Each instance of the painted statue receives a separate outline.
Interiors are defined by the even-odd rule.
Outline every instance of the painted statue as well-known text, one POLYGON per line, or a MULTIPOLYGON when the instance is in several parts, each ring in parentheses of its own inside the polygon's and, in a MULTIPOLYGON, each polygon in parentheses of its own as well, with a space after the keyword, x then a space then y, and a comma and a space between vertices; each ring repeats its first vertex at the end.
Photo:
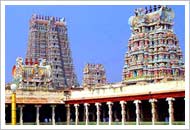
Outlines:
POLYGON ((13 83, 17 84, 18 87, 19 85, 20 87, 23 76, 23 59, 20 57, 19 56, 16 60, 16 65, 13 66, 12 73, 13 79, 13 83))
MULTIPOLYGON (((16 64, 13 66, 12 73, 13 79, 13 83, 17 84, 18 88, 23 87, 23 82, 31 82, 35 83, 36 82, 40 82, 40 83, 43 82, 48 83, 46 82, 51 82, 51 77, 52 73, 51 71, 51 67, 49 64, 48 66, 45 59, 42 59, 40 63, 41 64, 36 63, 32 65, 28 66, 29 65, 24 65, 23 63, 23 59, 20 57, 19 56, 16 60, 16 64)), ((39 86, 41 84, 38 84, 38 85, 39 86)))

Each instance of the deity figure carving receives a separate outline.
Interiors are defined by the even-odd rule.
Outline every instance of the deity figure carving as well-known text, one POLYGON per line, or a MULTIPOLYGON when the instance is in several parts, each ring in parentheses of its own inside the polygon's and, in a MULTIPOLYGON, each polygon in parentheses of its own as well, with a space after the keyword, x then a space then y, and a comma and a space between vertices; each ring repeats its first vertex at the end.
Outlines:
POLYGON ((22 85, 20 84, 22 80, 23 76, 23 59, 20 57, 19 56, 16 60, 16 65, 14 65, 12 69, 13 83, 17 84, 17 86, 18 86, 22 85))
POLYGON ((36 86, 40 86, 43 81, 45 84, 51 82, 52 78, 51 79, 52 73, 51 66, 46 64, 46 60, 44 59, 41 60, 40 64, 36 63, 33 65, 27 65, 23 64, 23 59, 20 57, 19 56, 16 60, 16 64, 13 66, 12 73, 13 79, 13 83, 17 84, 18 88, 20 88, 26 86, 27 86, 28 82, 32 82, 34 85, 36 82, 36 86))

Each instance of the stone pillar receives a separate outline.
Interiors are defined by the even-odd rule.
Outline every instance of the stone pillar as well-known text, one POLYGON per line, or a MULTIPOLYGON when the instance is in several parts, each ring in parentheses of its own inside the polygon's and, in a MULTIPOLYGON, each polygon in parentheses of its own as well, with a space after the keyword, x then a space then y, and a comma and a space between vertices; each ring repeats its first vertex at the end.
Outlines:
POLYGON ((79 120, 78 117, 79 114, 78 111, 79 104, 74 104, 75 110, 75 125, 78 125, 79 120))
POLYGON ((66 109, 67 113, 67 125, 70 125, 70 104, 65 104, 66 109))
POLYGON ((155 102, 157 102, 157 100, 155 99, 150 99, 149 102, 151 103, 151 107, 152 119, 152 125, 155 125, 156 119, 156 112, 157 114, 156 110, 156 106, 155 102))
POLYGON ((120 101, 121 106, 121 110, 122 120, 122 125, 125 125, 126 118, 125 115, 126 114, 125 110, 125 106, 126 102, 124 101, 120 101))
POLYGON ((52 109, 52 125, 53 125, 57 124, 55 122, 55 109, 56 105, 51 105, 52 109))
POLYGON ((139 100, 135 100, 134 103, 136 107, 136 125, 140 125, 140 110, 139 103, 141 103, 141 101, 139 100))
POLYGON ((169 116, 169 125, 173 125, 172 124, 174 120, 174 114, 173 101, 175 101, 175 99, 171 97, 167 98, 166 101, 168 101, 169 109, 168 108, 169 116))
POLYGON ((20 125, 23 125, 23 109, 24 105, 18 105, 18 106, 20 109, 20 125))
POLYGON ((97 111, 96 110, 97 118, 97 125, 99 125, 100 121, 100 108, 101 104, 99 103, 95 103, 95 104, 97 111))
POLYGON ((39 109, 41 106, 42 105, 35 105, 36 109, 36 124, 39 125, 40 125, 40 124, 39 115, 40 117, 39 109))
POLYGON ((85 103, 84 103, 85 109, 85 113, 86 125, 88 125, 89 119, 89 118, 88 115, 89 117, 88 106, 91 104, 85 103))
POLYGON ((111 125, 112 119, 112 104, 114 103, 110 102, 107 102, 108 107, 109 111, 108 110, 109 118, 109 125, 111 125))

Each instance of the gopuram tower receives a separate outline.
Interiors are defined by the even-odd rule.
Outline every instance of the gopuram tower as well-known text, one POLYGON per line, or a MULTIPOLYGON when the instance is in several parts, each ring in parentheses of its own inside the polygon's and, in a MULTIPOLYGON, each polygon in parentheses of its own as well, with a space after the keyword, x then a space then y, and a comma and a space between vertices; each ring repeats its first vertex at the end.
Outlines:
POLYGON ((173 29, 174 21, 173 22, 174 17, 174 13, 172 9, 165 6, 155 6, 155 5, 148 8, 143 9, 141 8, 135 9, 134 16, 129 17, 129 22, 131 29, 131 35, 128 42, 128 50, 125 55, 125 64, 123 68, 123 73, 122 77, 123 79, 123 83, 128 84, 135 84, 139 82, 150 82, 148 83, 157 82, 163 81, 173 80, 177 80, 184 79, 184 65, 182 52, 179 43, 178 39, 173 29))
POLYGON ((87 87, 99 86, 103 85, 107 83, 106 78, 106 72, 104 66, 101 64, 86 64, 83 71, 84 76, 83 77, 83 86, 86 86, 84 87, 89 86, 87 87))
POLYGON ((46 59, 47 63, 47 64, 51 65, 52 71, 52 84, 53 88, 61 88, 74 86, 78 85, 77 79, 75 74, 74 71, 73 63, 68 38, 67 28, 66 23, 64 18, 52 17, 48 16, 44 16, 33 14, 30 20, 29 31, 28 46, 27 50, 26 61, 27 62, 31 64, 38 62, 39 59, 46 59))

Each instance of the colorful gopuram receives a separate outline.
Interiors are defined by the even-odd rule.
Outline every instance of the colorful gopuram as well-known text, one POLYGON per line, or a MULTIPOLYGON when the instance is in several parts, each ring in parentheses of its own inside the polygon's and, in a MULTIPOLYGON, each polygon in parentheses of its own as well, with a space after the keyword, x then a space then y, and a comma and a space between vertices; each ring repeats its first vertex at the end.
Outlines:
POLYGON ((16 64, 13 66, 12 73, 13 79, 12 83, 17 84, 18 89, 33 90, 46 89, 46 90, 54 88, 52 86, 52 69, 50 65, 47 65, 47 63, 45 59, 41 59, 40 61, 37 61, 33 63, 31 63, 27 61, 26 60, 24 64, 23 61, 24 60, 20 57, 19 56, 16 60, 16 64))
POLYGON ((86 64, 85 68, 84 66, 83 75, 84 73, 83 78, 83 86, 96 86, 94 85, 98 86, 106 84, 106 74, 104 66, 101 64, 86 64))
POLYGON ((28 44, 26 59, 27 61, 32 63, 41 58, 46 59, 48 64, 51 65, 52 69, 52 82, 53 88, 57 89, 58 88, 64 88, 74 86, 78 86, 77 78, 74 72, 73 62, 72 59, 69 40, 68 39, 67 27, 66 22, 64 18, 55 17, 39 15, 33 14, 30 20, 30 21, 28 44))
POLYGON ((131 29, 131 35, 128 42, 128 50, 125 55, 125 64, 123 70, 123 82, 127 84, 135 84, 138 82, 158 82, 164 79, 167 80, 173 80, 184 79, 184 65, 182 52, 179 45, 179 41, 173 29, 174 22, 173 21, 174 17, 174 13, 172 9, 165 6, 153 6, 153 9, 150 5, 150 9, 145 8, 145 9, 141 8, 135 9, 135 15, 129 18, 129 22, 131 29))

